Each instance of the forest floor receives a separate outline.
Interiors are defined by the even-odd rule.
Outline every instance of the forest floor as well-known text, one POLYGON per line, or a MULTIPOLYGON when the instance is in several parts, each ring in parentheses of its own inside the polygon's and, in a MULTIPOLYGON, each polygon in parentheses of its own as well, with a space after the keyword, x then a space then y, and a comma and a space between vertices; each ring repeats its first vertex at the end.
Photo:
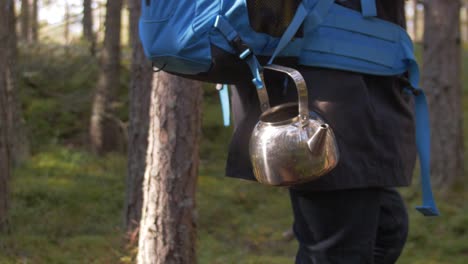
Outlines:
MULTIPOLYGON (((27 49, 22 48, 19 79, 22 105, 30 136, 33 152, 32 157, 14 170, 12 181, 11 230, 8 235, 0 235, 0 264, 19 263, 112 263, 132 263, 136 253, 136 241, 129 242, 122 229, 125 192, 126 158, 124 152, 98 157, 86 150, 86 131, 97 66, 96 59, 87 56, 84 48, 78 46, 68 50, 51 44, 27 49)), ((283 238, 283 233, 291 228, 292 217, 287 190, 265 187, 258 184, 224 177, 224 166, 231 129, 222 127, 221 112, 216 93, 212 87, 205 87, 205 93, 201 165, 198 183, 197 201, 198 213, 198 234, 197 249, 199 264, 225 264, 236 263, 259 264, 282 264, 293 263, 297 242, 283 238)), ((437 194, 442 216, 437 218, 424 218, 412 208, 420 202, 419 186, 416 181, 413 187, 401 190, 409 209, 410 217, 410 231, 408 241, 399 264, 468 264, 468 194, 467 182, 464 178, 454 191, 448 194, 437 194)), ((129 54, 126 50, 120 87, 116 91, 117 95, 116 114, 121 120, 127 120, 128 100, 127 94, 129 54)), ((464 52, 464 72, 465 132, 468 129, 468 52, 464 52)), ((468 133, 464 140, 467 147, 468 133)))

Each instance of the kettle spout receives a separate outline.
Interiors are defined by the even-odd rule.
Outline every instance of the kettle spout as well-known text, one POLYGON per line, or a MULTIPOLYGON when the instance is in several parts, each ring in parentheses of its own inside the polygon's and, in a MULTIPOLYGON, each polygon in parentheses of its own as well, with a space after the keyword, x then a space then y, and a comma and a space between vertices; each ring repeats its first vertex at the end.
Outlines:
POLYGON ((324 149, 327 136, 327 133, 329 129, 329 125, 327 124, 322 124, 317 130, 314 134, 308 141, 307 143, 310 151, 313 155, 320 155, 323 151, 324 149))

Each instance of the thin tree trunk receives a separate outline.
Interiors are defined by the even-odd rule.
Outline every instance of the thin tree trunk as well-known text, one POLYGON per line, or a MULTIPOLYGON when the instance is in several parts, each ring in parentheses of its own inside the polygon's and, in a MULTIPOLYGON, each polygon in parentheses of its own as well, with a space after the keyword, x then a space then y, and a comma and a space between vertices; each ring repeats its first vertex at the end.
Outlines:
POLYGON ((418 0, 414 0, 413 3, 414 3, 413 6, 414 11, 413 20, 413 33, 414 41, 419 41, 419 34, 418 36, 419 30, 419 17, 418 4, 418 0))
POLYGON ((31 36, 30 36, 32 44, 33 43, 37 43, 39 38, 39 30, 38 11, 38 0, 32 0, 31 20, 31 36))
POLYGON ((14 68, 16 56, 16 38, 15 25, 14 0, 4 0, 0 2, 0 10, 2 14, 0 17, 0 59, 0 87, 0 231, 5 231, 8 227, 9 191, 11 156, 11 149, 13 145, 12 138, 12 130, 13 124, 11 118, 13 116, 11 112, 11 92, 14 91, 14 68))
POLYGON ((29 42, 30 38, 30 5, 29 0, 21 0, 21 40, 27 43, 29 42))
POLYGON ((83 38, 89 43, 90 47, 90 51, 93 56, 94 56, 96 43, 95 36, 93 28, 93 19, 92 4, 92 0, 83 0, 83 18, 82 22, 83 26, 83 38))
POLYGON ((468 1, 465 1, 465 21, 464 25, 465 37, 465 42, 468 42, 468 1))
POLYGON ((141 11, 141 1, 129 1, 130 17, 130 39, 132 51, 131 81, 129 90, 130 94, 130 115, 128 159, 127 191, 126 195, 125 214, 125 224, 127 232, 134 234, 137 230, 141 219, 142 201, 142 186, 146 164, 146 156, 148 141, 149 117, 149 108, 151 96, 151 87, 153 71, 149 62, 145 57, 138 35, 138 22, 141 11))
POLYGON ((9 131, 10 153, 10 158, 12 166, 16 166, 22 163, 28 159, 30 155, 30 149, 26 126, 24 121, 20 103, 18 97, 15 74, 16 69, 17 51, 17 43, 15 14, 13 12, 12 19, 5 11, 5 19, 10 19, 9 23, 13 23, 12 25, 5 22, 5 26, 11 27, 9 33, 8 40, 0 39, 3 45, 5 45, 2 49, 9 52, 5 52, 5 57, 0 57, 6 59, 3 59, 6 64, 5 72, 6 76, 6 102, 5 107, 7 107, 7 122, 9 131))
POLYGON ((64 34, 65 46, 66 54, 68 54, 68 46, 70 43, 70 6, 67 0, 65 4, 64 27, 64 34))
POLYGON ((443 189, 448 188, 463 174, 463 144, 461 92, 461 66, 460 15, 460 0, 425 0, 425 22, 423 64, 423 86, 427 92, 431 113, 432 141, 432 175, 435 185, 443 189))
POLYGON ((200 134, 202 89, 200 83, 173 76, 166 73, 161 72, 154 75, 151 97, 149 139, 147 157, 147 165, 144 178, 143 191, 144 197, 139 241, 138 264, 159 264, 196 263, 195 244, 196 233, 195 200, 196 182, 199 158, 198 154, 200 134))
POLYGON ((94 98, 90 123, 90 134, 91 146, 94 152, 99 153, 107 152, 113 150, 117 147, 116 140, 117 129, 113 129, 110 120, 106 116, 112 115, 110 107, 113 92, 119 84, 120 70, 120 37, 122 0, 107 0, 107 9, 105 25, 105 32, 104 47, 102 53, 100 74, 94 98))

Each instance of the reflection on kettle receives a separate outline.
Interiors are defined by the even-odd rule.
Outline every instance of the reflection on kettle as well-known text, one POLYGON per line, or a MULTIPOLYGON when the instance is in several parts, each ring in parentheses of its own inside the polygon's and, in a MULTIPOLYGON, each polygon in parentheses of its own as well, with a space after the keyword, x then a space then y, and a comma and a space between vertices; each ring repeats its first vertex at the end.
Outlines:
MULTIPOLYGON (((286 74, 293 80, 297 88, 299 103, 289 103, 266 109, 262 114, 251 136, 249 150, 255 176, 259 182, 269 185, 280 186, 289 186, 314 180, 328 173, 337 165, 339 158, 339 152, 333 130, 315 113, 309 113, 308 106, 308 96, 305 82, 301 74, 293 69, 277 65, 270 65, 263 69, 276 71, 286 74)), ((258 91, 261 105, 269 105, 265 87, 258 91)))

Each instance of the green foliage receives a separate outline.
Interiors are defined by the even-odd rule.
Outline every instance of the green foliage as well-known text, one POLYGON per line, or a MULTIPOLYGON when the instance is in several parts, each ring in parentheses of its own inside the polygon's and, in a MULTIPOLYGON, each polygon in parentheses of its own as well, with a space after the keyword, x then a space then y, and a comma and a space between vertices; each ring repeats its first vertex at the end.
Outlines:
MULTIPOLYGON (((18 68, 18 83, 24 116, 34 151, 38 151, 41 147, 50 144, 64 144, 76 146, 81 146, 86 143, 87 133, 93 93, 98 77, 98 60, 90 55, 87 46, 79 44, 68 47, 55 44, 38 44, 38 45, 25 47, 21 49, 18 68)), ((128 64, 122 64, 121 85, 116 87, 113 108, 117 117, 125 123, 128 119, 128 85, 129 79, 128 64)))
POLYGON ((121 255, 119 251, 122 236, 120 212, 123 204, 125 175, 125 157, 116 155, 110 155, 103 158, 98 158, 86 152, 59 147, 50 147, 33 157, 29 162, 14 172, 12 197, 11 216, 12 228, 10 234, 0 236, 0 246, 3 250, 0 259, 0 263, 117 263, 121 255))

